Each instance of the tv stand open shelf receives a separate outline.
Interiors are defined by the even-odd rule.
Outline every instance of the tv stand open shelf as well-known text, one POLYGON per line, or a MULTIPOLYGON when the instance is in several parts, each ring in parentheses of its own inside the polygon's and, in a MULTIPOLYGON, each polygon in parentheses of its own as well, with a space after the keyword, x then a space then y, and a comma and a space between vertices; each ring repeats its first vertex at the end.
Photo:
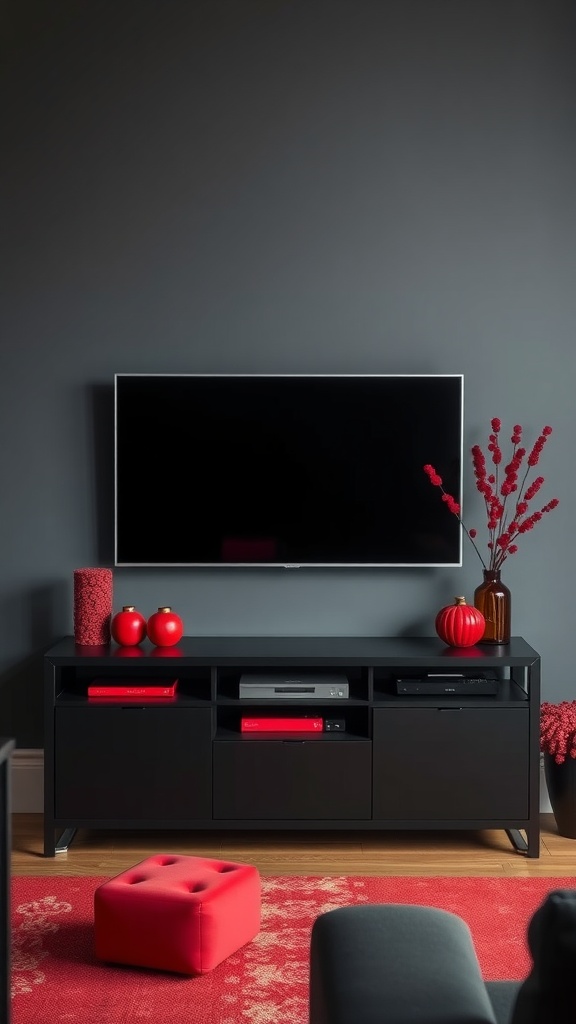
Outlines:
POLYGON ((437 637, 393 638, 367 637, 268 637, 184 637, 176 648, 155 648, 146 641, 136 653, 116 646, 79 647, 67 636, 45 654, 44 856, 66 849, 77 829, 278 830, 503 829, 517 850, 531 857, 539 857, 539 777, 540 656, 519 636, 506 645, 448 649, 437 637), (335 673, 346 676, 349 686, 348 698, 239 698, 241 673, 335 673), (499 683, 493 695, 399 695, 394 681, 399 677, 423 678, 430 673, 495 676, 499 683), (248 734, 239 731, 242 715, 337 718, 344 721, 345 732, 248 734), (95 679, 127 685, 169 678, 179 679, 175 698, 90 700, 86 687, 95 679))

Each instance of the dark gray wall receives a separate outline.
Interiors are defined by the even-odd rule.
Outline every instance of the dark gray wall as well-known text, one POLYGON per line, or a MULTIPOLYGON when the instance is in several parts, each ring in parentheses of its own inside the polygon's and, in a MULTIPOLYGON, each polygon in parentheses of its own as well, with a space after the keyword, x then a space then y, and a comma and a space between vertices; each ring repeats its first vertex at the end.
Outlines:
MULTIPOLYGON (((561 504, 525 541, 503 576, 513 592, 513 629, 542 653, 544 692, 549 699, 575 696, 572 665, 574 545, 575 216, 576 159, 573 3, 550 0, 416 0, 147 2, 8 2, 3 25, 5 120, 3 136, 1 452, 2 508, 0 731, 31 747, 43 745, 41 653, 53 640, 72 631, 72 574, 75 567, 112 564, 112 385, 114 372, 462 372, 465 376, 465 444, 485 441, 491 416, 522 425, 530 439, 548 422, 555 430, 542 462, 547 497, 560 496, 561 504)), ((460 570, 325 570, 115 571, 115 608, 134 602, 146 615, 165 602, 179 611, 190 634, 433 634, 435 612, 459 593, 471 594, 481 578, 481 563, 468 545, 460 570)), ((469 521, 485 522, 468 467, 469 521)), ((150 465, 150 487, 162 486, 160 468, 150 465)))

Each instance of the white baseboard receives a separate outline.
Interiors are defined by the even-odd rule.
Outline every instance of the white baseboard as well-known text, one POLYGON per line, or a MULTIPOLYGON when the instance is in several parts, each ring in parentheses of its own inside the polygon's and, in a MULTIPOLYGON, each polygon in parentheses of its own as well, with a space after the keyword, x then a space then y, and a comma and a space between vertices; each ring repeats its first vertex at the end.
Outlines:
POLYGON ((43 813, 43 787, 44 753, 43 749, 16 748, 13 752, 11 762, 11 787, 12 809, 13 813, 43 813))
MULTIPOLYGON (((43 813, 43 749, 35 749, 17 748, 13 751, 11 768, 12 788, 12 810, 16 813, 43 813)), ((552 810, 548 795, 543 766, 541 761, 540 770, 540 811, 549 814, 552 810)))

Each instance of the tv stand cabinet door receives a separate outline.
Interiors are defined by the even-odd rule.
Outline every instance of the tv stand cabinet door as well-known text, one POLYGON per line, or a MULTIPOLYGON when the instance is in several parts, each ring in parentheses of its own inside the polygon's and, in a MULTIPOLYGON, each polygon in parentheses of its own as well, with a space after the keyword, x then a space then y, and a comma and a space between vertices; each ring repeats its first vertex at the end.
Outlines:
POLYGON ((218 741, 214 742, 214 819, 239 820, 371 820, 371 744, 369 740, 326 742, 320 739, 306 741, 258 740, 218 741))
POLYGON ((374 711, 374 819, 406 820, 527 819, 529 815, 529 717, 527 708, 484 709, 455 707, 451 708, 425 708, 379 709, 374 711))
POLYGON ((211 819, 211 709, 179 708, 155 708, 147 707, 56 708, 55 716, 55 819, 72 821, 80 819, 153 820, 211 819))

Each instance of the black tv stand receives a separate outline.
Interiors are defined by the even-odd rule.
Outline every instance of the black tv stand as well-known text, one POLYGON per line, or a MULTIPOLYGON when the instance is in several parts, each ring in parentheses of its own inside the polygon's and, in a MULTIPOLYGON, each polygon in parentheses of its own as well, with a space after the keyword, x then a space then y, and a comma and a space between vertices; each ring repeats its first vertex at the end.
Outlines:
POLYGON ((446 647, 437 637, 394 638, 362 637, 184 637, 177 648, 161 649, 144 642, 136 658, 117 646, 79 648, 69 636, 52 647, 45 655, 45 856, 67 848, 76 829, 307 830, 503 829, 518 852, 539 857, 539 775, 540 656, 519 636, 507 645, 458 650, 446 647), (239 676, 267 672, 318 672, 347 677, 347 698, 239 698, 239 676), (396 678, 446 672, 497 678, 495 694, 397 694, 396 678), (344 730, 315 733, 242 733, 242 716, 332 717, 344 722, 344 730), (170 677, 179 679, 175 698, 89 699, 86 687, 96 678, 112 684, 136 685, 170 677))

